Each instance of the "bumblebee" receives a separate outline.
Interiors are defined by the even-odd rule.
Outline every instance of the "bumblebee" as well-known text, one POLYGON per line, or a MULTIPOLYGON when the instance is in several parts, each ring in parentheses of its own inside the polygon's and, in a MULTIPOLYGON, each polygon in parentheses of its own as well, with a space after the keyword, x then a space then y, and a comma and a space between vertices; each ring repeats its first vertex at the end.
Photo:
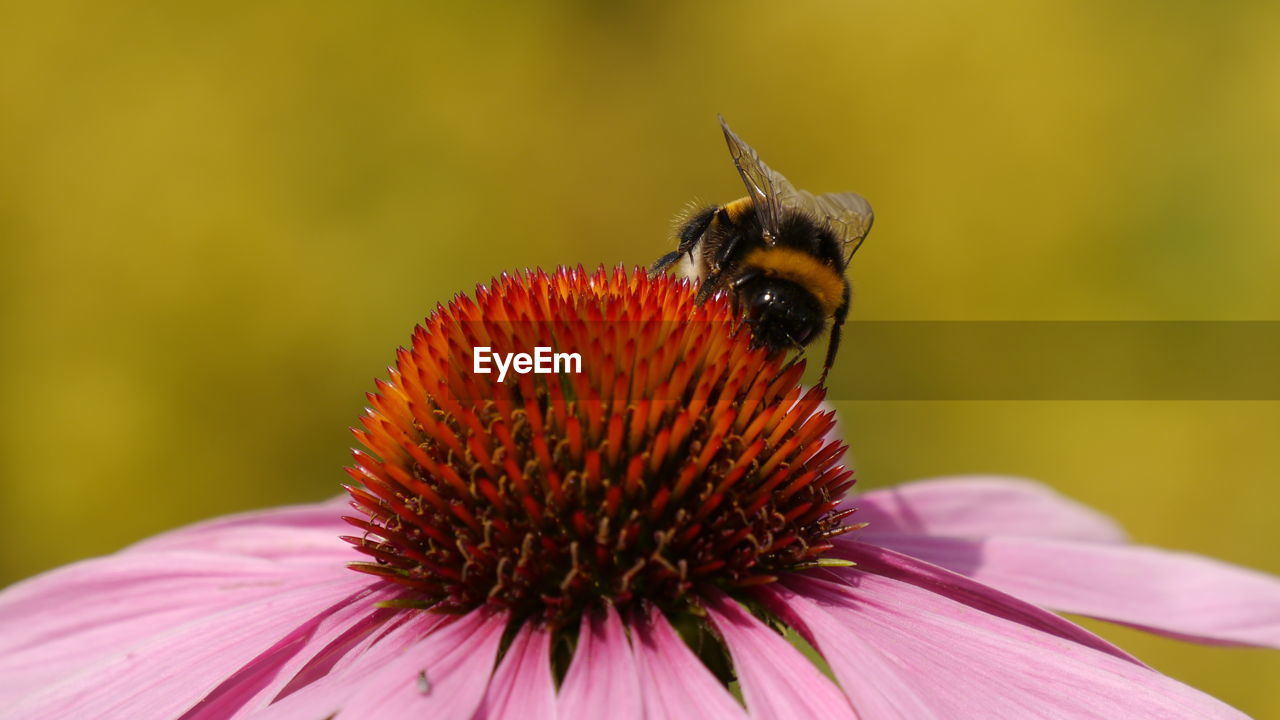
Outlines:
POLYGON ((701 303, 720 290, 731 291, 735 309, 752 329, 754 343, 775 352, 793 348, 801 351, 821 334, 829 318, 832 322, 822 374, 824 383, 839 347, 841 329, 849 310, 851 289, 844 270, 870 230, 875 216, 865 198, 853 193, 814 194, 794 187, 787 179, 763 163, 756 151, 744 142, 719 118, 732 158, 747 189, 747 196, 724 205, 707 207, 692 213, 677 231, 678 248, 656 260, 650 272, 662 272, 686 255, 701 282, 696 300, 701 303))

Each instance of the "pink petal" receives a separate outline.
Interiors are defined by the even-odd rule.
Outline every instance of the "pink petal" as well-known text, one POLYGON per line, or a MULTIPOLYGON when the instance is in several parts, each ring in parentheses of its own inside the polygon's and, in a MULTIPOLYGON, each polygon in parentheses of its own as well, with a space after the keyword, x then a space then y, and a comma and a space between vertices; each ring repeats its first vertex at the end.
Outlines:
POLYGON ((419 610, 337 670, 260 710, 243 716, 252 720, 294 720, 300 718, 363 720, 379 717, 430 718, 434 720, 470 720, 479 708, 492 674, 495 657, 508 618, 482 608, 456 620, 441 622, 441 616, 419 610))
POLYGON ((393 660, 383 663, 359 685, 360 690, 342 709, 341 718, 359 720, 380 716, 428 717, 434 720, 471 719, 483 698, 492 674, 497 650, 507 623, 507 616, 480 608, 455 622, 434 631, 393 660))
POLYGON ((526 622, 518 632, 492 679, 479 709, 474 716, 475 720, 553 720, 557 717, 555 683, 551 671, 550 645, 552 633, 545 628, 537 627, 531 622, 526 622))
POLYGON ((332 658, 323 650, 312 657, 323 664, 318 668, 307 663, 273 695, 268 688, 234 716, 237 720, 271 718, 283 719, 297 717, 336 717, 342 707, 355 693, 364 678, 432 633, 456 619, 431 613, 399 610, 377 630, 362 637, 343 653, 341 646, 332 648, 339 654, 332 658))
POLYGON ((582 622, 576 652, 559 692, 559 716, 566 719, 602 717, 607 715, 612 720, 642 720, 643 707, 636 665, 624 626, 616 610, 610 605, 603 614, 585 614, 582 622))
MULTIPOLYGON (((390 645, 385 636, 411 618, 402 609, 394 608, 371 609, 365 606, 360 614, 339 618, 320 633, 282 669, 275 681, 258 695, 256 707, 264 707, 327 678, 332 673, 339 673, 377 645, 385 649, 390 645)), ((428 632, 435 624, 428 623, 424 626, 428 632)), ((246 708, 254 707, 254 703, 246 703, 246 708)), ((431 618, 439 623, 445 618, 431 618)))
POLYGON ((226 553, 295 561, 311 560, 328 562, 358 559, 349 545, 338 536, 350 533, 351 527, 341 520, 342 515, 351 513, 347 497, 343 496, 321 503, 285 507, 251 512, 217 518, 154 536, 124 549, 124 553, 139 553, 190 550, 226 553))
POLYGON ((960 476, 919 481, 891 488, 874 490, 847 500, 845 505, 859 508, 852 521, 871 523, 862 533, 868 536, 884 533, 903 533, 973 537, 992 535, 1011 535, 1064 538, 1097 542, 1119 542, 1125 539, 1124 533, 1112 520, 1092 509, 1058 494, 1045 486, 1031 481, 1009 477, 960 476))
POLYGON ((271 648, 242 667, 182 716, 179 720, 211 720, 246 716, 256 708, 264 707, 277 697, 289 694, 323 677, 349 654, 357 653, 385 627, 396 625, 395 619, 404 615, 402 610, 376 607, 377 603, 403 595, 403 590, 389 583, 374 583, 367 594, 338 608, 330 614, 318 616, 313 623, 304 624, 271 648))
POLYGON ((837 583, 799 575, 757 591, 766 606, 799 630, 826 658, 860 716, 880 720, 931 718, 1033 719, 1116 718, 1245 718, 1242 714, 1209 696, 1148 669, 1049 634, 972 609, 916 587, 873 574, 845 568, 827 575, 843 579, 837 583))
POLYGON ((131 646, 195 620, 302 587, 338 580, 356 587, 372 583, 339 566, 309 570, 288 568, 274 561, 186 551, 121 554, 76 563, 16 584, 0 594, 0 657, 0 701, 7 702, 131 646))
POLYGON ((1280 647, 1280 578, 1195 555, 1140 546, 1088 544, 1048 539, 991 537, 980 541, 902 536, 877 539, 888 547, 970 576, 976 580, 1042 606, 1121 623, 1182 639, 1205 643, 1280 647))
MULTIPOLYGON (((321 618, 364 596, 370 581, 350 572, 334 576, 314 585, 277 593, 181 624, 138 643, 123 643, 115 652, 80 667, 78 671, 23 698, 13 710, 13 717, 47 718, 72 716, 138 718, 178 717, 255 657, 292 642, 294 632, 304 632, 321 618)), ((83 600, 93 603, 92 595, 83 600)))
POLYGON ((631 624, 633 649, 638 670, 646 720, 745 720, 747 716, 743 709, 686 645, 659 610, 652 608, 645 617, 637 617, 631 624))
POLYGON ((886 548, 841 538, 831 556, 851 560, 861 570, 872 572, 920 587, 968 606, 1072 641, 1141 665, 1139 660, 1104 639, 1053 613, 960 574, 886 548))
POLYGON ((750 716, 775 720, 809 720, 813 718, 854 718, 854 712, 840 690, 824 677, 814 664, 780 635, 722 594, 716 593, 705 604, 710 618, 729 648, 750 716))

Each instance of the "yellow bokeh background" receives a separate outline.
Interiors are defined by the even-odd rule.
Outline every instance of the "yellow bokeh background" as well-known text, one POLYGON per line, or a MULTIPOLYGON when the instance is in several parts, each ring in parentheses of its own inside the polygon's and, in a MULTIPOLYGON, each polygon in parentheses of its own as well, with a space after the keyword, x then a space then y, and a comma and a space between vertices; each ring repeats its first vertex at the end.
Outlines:
MULTIPOLYGON (((797 184, 817 190, 859 190, 874 202, 878 224, 853 265, 857 320, 1280 320, 1280 223, 1275 194, 1280 181, 1280 4, 1260 2, 815 2, 438 4, 421 2, 54 2, 0 4, 0 585, 213 514, 333 496, 364 395, 419 319, 437 303, 505 269, 564 264, 646 264, 669 247, 670 219, 688 200, 725 201, 741 193, 714 120, 717 112, 797 184)), ((985 472, 1033 476, 1115 516, 1142 542, 1195 551, 1280 574, 1280 402, 966 402, 848 401, 837 403, 864 487, 938 474, 985 472)), ((1156 667, 1260 717, 1280 716, 1280 652, 1196 647, 1091 623, 1156 667)), ((835 373, 851 372, 859 348, 848 343, 835 373)))

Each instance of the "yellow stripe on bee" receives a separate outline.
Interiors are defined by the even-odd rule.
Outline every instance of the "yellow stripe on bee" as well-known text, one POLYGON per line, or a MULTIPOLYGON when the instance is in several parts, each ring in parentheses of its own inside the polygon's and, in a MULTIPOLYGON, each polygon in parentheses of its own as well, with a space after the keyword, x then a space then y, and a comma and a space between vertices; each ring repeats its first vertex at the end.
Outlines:
POLYGON ((752 209, 753 203, 751 197, 744 197, 727 204, 723 206, 723 209, 733 223, 738 223, 741 217, 752 209))
POLYGON ((813 295, 821 307, 825 316, 831 316, 843 300, 844 282, 839 272, 807 253, 790 247, 775 246, 754 249, 745 256, 742 262, 743 266, 758 269, 767 275, 791 281, 804 288, 813 295))

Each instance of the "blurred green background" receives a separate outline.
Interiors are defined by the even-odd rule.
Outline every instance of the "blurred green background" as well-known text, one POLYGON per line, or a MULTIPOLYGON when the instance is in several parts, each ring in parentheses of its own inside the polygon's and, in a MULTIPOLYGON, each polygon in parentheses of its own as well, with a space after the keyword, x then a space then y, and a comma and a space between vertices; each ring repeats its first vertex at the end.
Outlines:
MULTIPOLYGON (((877 209, 877 226, 853 267, 856 320, 1280 320, 1280 212, 1280 4, 1257 2, 823 2, 470 4, 310 2, 95 3, 83 1, 0 4, 0 585, 201 517, 334 495, 364 393, 433 304, 504 269, 572 263, 646 264, 669 247, 670 217, 692 198, 720 202, 742 194, 714 120, 721 111, 770 163, 806 188, 862 191, 877 209)), ((839 403, 864 487, 942 473, 989 472, 1034 476, 1121 519, 1137 539, 1279 572, 1280 402, 843 402, 839 403)), ((1261 717, 1280 715, 1280 653, 1191 647, 1118 629, 1107 634, 1159 668, 1261 717)), ((849 372, 859 348, 847 344, 836 373, 849 372)))

